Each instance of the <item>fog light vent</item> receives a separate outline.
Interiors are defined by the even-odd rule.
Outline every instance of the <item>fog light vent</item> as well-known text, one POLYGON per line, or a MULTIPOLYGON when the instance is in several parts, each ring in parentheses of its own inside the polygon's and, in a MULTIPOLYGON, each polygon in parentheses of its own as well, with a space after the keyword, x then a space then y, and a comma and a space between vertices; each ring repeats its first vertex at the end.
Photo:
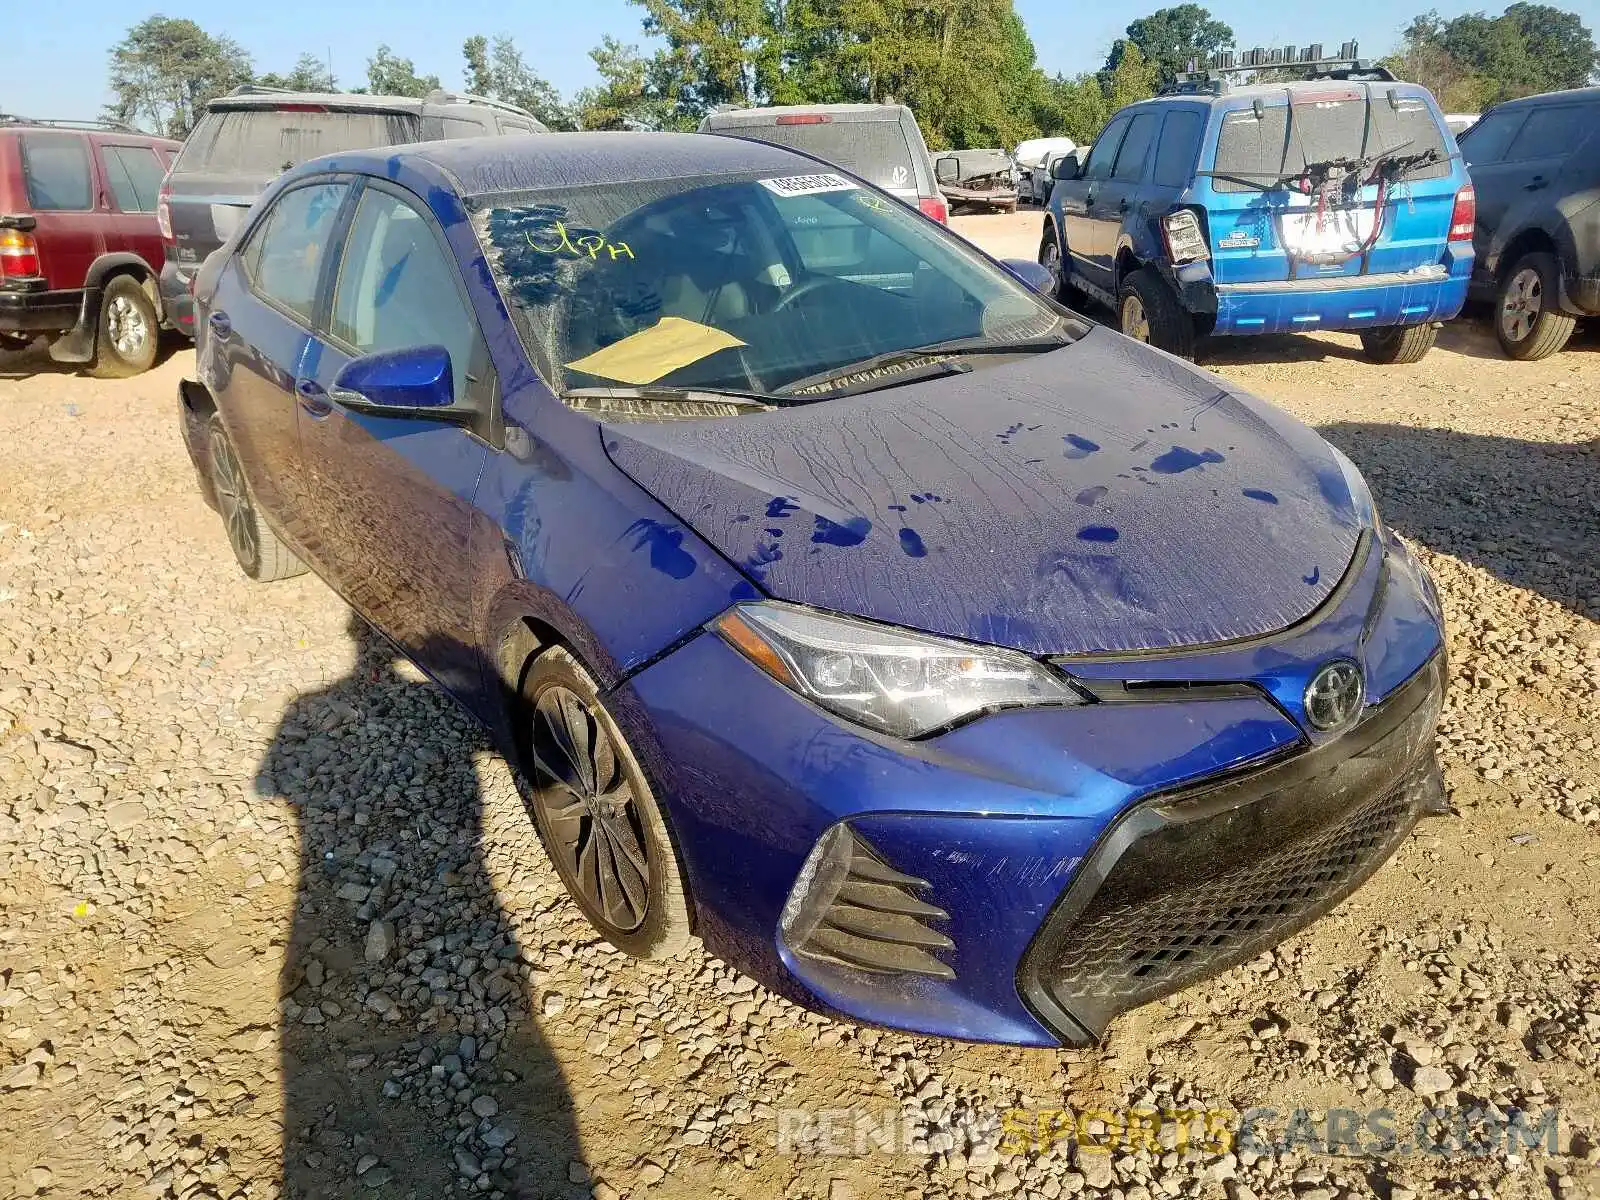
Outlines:
POLYGON ((808 856, 781 915, 780 928, 785 942, 796 954, 869 972, 915 974, 951 979, 955 972, 935 954, 953 947, 951 939, 928 924, 948 920, 948 913, 918 897, 930 888, 928 882, 889 867, 850 826, 840 823, 827 832, 808 856))

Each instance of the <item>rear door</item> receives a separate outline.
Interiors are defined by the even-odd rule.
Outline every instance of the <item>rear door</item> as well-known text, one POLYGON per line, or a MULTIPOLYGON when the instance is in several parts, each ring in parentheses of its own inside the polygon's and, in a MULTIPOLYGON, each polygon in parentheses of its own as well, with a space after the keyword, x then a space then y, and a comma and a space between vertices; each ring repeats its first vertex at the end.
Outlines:
POLYGON ((337 255, 334 246, 342 211, 353 190, 346 179, 310 180, 279 195, 221 274, 201 335, 206 341, 205 352, 213 366, 211 384, 218 393, 219 406, 260 509, 297 551, 309 548, 306 492, 302 482, 297 426, 297 382, 311 339, 323 277, 337 255))
POLYGON ((102 140, 98 144, 100 163, 114 211, 115 249, 136 254, 149 265, 153 273, 159 273, 164 257, 163 245, 155 215, 158 195, 166 168, 155 148, 151 146, 102 140))
POLYGON ((1119 148, 1109 176, 1096 187, 1087 199, 1086 225, 1089 231, 1086 253, 1085 273, 1089 281, 1106 290, 1115 289, 1114 265, 1120 233, 1138 204, 1147 161, 1161 124, 1161 112, 1154 110, 1135 113, 1119 148))
POLYGON ((1510 110, 1490 111, 1460 140, 1459 145, 1472 180, 1476 197, 1476 219, 1474 247, 1480 265, 1487 267, 1489 248, 1513 201, 1521 196, 1527 172, 1507 162, 1507 152, 1528 117, 1530 109, 1524 107, 1510 110))
POLYGON ((23 204, 38 221, 33 233, 38 247, 41 268, 51 290, 83 288, 92 262, 106 251, 112 223, 108 199, 93 162, 88 137, 81 133, 44 130, 22 130, 16 137, 24 184, 23 204))
POLYGON ((347 599, 448 687, 465 694, 478 684, 471 613, 471 576, 465 567, 475 491, 487 457, 497 383, 456 263, 426 206, 405 190, 369 181, 350 224, 327 318, 311 341, 298 380, 300 448, 309 494, 315 553, 324 575, 347 599), (378 416, 341 407, 334 384, 341 369, 357 355, 442 344, 451 355, 457 407, 476 414, 472 429, 439 420, 378 416))
POLYGON ((1509 237, 1522 226, 1529 209, 1542 209, 1550 203, 1550 188, 1560 174, 1570 153, 1585 140, 1593 127, 1595 107, 1576 103, 1536 106, 1514 114, 1490 113, 1463 146, 1463 155, 1467 155, 1478 200, 1475 248, 1486 255, 1497 242, 1503 225, 1509 237), (1504 148, 1497 161, 1487 161, 1498 147, 1495 141, 1510 124, 1488 127, 1497 115, 1521 118, 1503 142, 1504 148))

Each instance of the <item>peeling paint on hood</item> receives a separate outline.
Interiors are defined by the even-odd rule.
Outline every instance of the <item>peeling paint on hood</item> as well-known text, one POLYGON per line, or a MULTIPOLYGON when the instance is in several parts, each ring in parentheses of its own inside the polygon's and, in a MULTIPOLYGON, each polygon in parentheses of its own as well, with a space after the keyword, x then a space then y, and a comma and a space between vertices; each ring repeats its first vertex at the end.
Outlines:
POLYGON ((773 596, 927 631, 1048 655, 1180 648, 1271 633, 1305 618, 1333 591, 1356 549, 1362 522, 1333 450, 1314 432, 1261 400, 1231 390, 1218 377, 1098 328, 1068 347, 926 382, 771 412, 719 419, 607 425, 602 432, 612 460, 773 596))

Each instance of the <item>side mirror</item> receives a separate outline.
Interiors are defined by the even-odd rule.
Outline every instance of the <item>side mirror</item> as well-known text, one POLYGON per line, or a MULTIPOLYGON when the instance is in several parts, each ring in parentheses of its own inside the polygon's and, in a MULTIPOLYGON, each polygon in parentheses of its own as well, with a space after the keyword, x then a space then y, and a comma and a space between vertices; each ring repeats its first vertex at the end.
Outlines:
POLYGON ((1081 160, 1078 154, 1074 152, 1063 157, 1055 162, 1051 172, 1052 178, 1059 181, 1077 179, 1081 172, 1081 160))
POLYGON ((374 415, 454 420, 465 415, 452 407, 455 401, 452 364, 448 350, 441 345, 425 345, 375 353, 352 359, 337 375, 328 397, 345 408, 374 415))
POLYGON ((1038 262, 1026 259, 1004 259, 1000 262, 1009 271, 1033 291, 1047 295, 1053 294, 1055 281, 1050 271, 1038 262))
POLYGON ((947 155, 936 160, 935 165, 935 171, 936 181, 940 183, 955 183, 959 178, 959 161, 947 155))

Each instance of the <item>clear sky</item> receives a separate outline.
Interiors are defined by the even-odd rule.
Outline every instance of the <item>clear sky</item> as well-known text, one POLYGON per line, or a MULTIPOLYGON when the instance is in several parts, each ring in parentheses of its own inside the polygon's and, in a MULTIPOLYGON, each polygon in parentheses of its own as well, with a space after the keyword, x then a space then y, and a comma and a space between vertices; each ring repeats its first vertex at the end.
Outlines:
MULTIPOLYGON (((639 8, 623 0, 501 0, 497 3, 442 3, 438 0, 248 0, 220 5, 213 0, 162 0, 156 10, 173 17, 189 16, 210 32, 230 35, 252 55, 258 71, 287 70, 302 51, 331 56, 336 77, 346 87, 364 83, 366 59, 381 42, 414 61, 420 74, 436 73, 447 87, 463 85, 460 43, 474 33, 511 35, 535 68, 566 94, 595 81, 587 51, 606 34, 643 45, 639 8)), ((0 111, 37 117, 82 118, 97 116, 106 100, 107 53, 142 12, 123 0, 47 0, 0 42, 0 111)), ((1510 0, 1346 0, 1342 4, 1312 6, 1272 0, 1215 0, 1207 7, 1234 28, 1242 46, 1320 43, 1331 48, 1352 37, 1360 41, 1363 54, 1376 57, 1390 50, 1413 14, 1436 6, 1447 17, 1475 10, 1501 11, 1510 0)), ((1072 73, 1099 67, 1111 42, 1131 20, 1162 6, 1165 0, 1080 4, 1062 0, 1016 0, 1045 70, 1072 73)), ((1554 0, 1559 6, 1577 11, 1592 31, 1600 25, 1600 0, 1554 0)))

